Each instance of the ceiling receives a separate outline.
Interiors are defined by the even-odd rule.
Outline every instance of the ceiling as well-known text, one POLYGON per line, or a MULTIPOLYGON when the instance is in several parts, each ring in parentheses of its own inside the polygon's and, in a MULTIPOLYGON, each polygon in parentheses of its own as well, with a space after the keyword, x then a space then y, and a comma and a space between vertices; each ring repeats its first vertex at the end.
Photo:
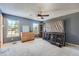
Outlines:
POLYGON ((27 18, 36 20, 41 21, 47 20, 61 16, 70 14, 74 13, 79 12, 79 4, 77 3, 0 3, 0 8, 3 13, 9 14, 17 16, 19 16, 27 18), (45 11, 46 14, 49 14, 49 16, 44 18, 45 19, 42 19, 38 17, 37 18, 38 11, 45 11))

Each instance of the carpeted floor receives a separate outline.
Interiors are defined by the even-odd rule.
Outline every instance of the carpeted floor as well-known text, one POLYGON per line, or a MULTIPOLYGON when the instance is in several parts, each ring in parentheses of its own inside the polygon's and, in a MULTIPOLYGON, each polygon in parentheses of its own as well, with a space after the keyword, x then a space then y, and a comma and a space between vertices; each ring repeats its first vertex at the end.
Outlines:
POLYGON ((8 43, 4 45, 5 47, 0 49, 0 56, 79 56, 79 46, 78 45, 74 46, 75 45, 71 46, 67 46, 60 48, 51 44, 48 42, 40 38, 36 38, 35 40, 23 43, 22 43, 19 41, 16 42, 16 44, 12 44, 12 42, 10 43, 8 43))

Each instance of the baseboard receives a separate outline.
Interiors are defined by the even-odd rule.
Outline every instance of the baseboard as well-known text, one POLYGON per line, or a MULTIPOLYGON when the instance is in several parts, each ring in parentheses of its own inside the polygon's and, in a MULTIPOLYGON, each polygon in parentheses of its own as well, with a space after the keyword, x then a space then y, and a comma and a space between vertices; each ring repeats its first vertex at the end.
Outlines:
POLYGON ((66 42, 67 45, 75 46, 79 46, 78 44, 74 44, 72 43, 66 42))

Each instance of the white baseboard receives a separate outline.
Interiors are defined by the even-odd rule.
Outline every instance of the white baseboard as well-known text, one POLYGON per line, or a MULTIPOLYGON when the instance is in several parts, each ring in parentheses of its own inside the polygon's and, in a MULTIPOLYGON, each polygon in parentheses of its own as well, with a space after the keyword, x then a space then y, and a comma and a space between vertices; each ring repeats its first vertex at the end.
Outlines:
POLYGON ((79 46, 78 44, 74 44, 66 42, 66 44, 73 46, 79 46))

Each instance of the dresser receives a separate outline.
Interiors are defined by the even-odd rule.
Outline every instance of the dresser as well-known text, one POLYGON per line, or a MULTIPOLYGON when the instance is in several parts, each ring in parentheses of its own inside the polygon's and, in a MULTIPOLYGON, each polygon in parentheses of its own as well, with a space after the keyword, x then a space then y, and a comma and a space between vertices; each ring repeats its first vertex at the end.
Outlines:
POLYGON ((30 41, 35 39, 35 34, 32 32, 21 32, 21 41, 23 42, 30 41))

